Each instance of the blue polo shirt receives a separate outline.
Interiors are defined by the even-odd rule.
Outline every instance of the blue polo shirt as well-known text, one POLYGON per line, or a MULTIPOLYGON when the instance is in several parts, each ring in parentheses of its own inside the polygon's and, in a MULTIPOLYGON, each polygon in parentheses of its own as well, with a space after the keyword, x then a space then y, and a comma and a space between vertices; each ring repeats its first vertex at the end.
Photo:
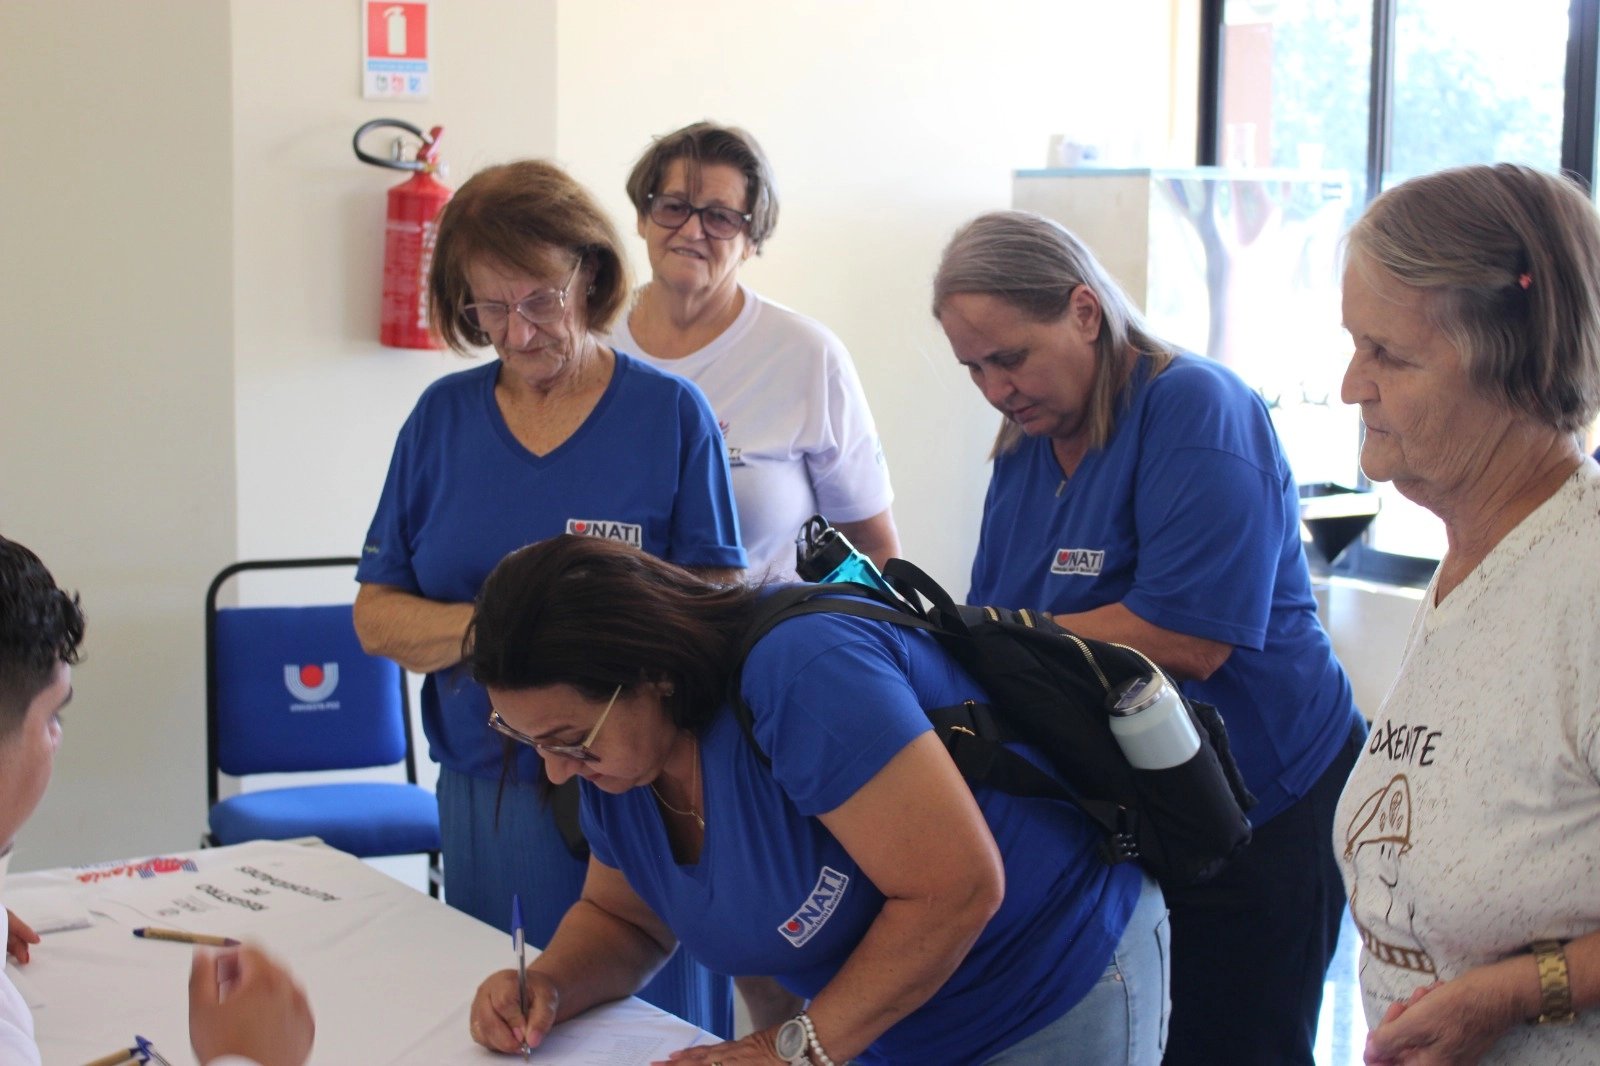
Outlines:
MULTIPOLYGON (((390 585, 438 602, 473 602, 486 576, 505 555, 528 544, 567 532, 617 538, 681 566, 744 567, 723 443, 709 405, 693 383, 659 372, 619 352, 610 384, 587 419, 563 444, 544 456, 535 456, 514 437, 493 396, 500 366, 498 360, 439 379, 425 391, 401 430, 356 576, 358 581, 390 585)), ((488 699, 463 666, 428 674, 422 688, 422 719, 432 758, 448 768, 480 777, 499 777, 502 757, 500 738, 486 727, 488 699)), ((519 747, 518 772, 526 782, 538 779, 538 753, 519 747)))
POLYGON ((1064 478, 1048 438, 1024 438, 1017 449, 995 460, 967 602, 1072 614, 1119 602, 1152 625, 1234 646, 1224 665, 1206 681, 1182 684, 1189 697, 1214 704, 1225 718, 1234 755, 1259 804, 1249 816, 1258 827, 1302 796, 1325 770, 1358 719, 1349 682, 1319 622, 1299 532, 1298 492, 1264 403, 1232 371, 1212 360, 1182 354, 1152 380, 1142 359, 1106 447, 1088 452, 1071 478, 1064 478))
MULTIPOLYGON (((742 690, 753 714, 756 739, 773 763, 764 765, 726 707, 700 737, 706 837, 698 863, 674 864, 664 824, 649 787, 614 796, 583 783, 582 822, 596 858, 620 871, 699 962, 722 973, 771 975, 792 992, 812 998, 832 979, 876 919, 885 899, 817 817, 845 803, 907 744, 931 728, 923 709, 985 697, 982 689, 924 633, 864 619, 821 613, 787 620, 761 639, 747 660, 742 690)), ((975 796, 1004 859, 1005 901, 954 974, 930 1000, 891 1028, 859 1059, 865 1063, 969 1064, 983 1061, 1060 1017, 1086 994, 1106 967, 1137 900, 1142 874, 1133 863, 1108 868, 1095 854, 1101 833, 1070 803, 1014 797, 980 788, 975 796)))

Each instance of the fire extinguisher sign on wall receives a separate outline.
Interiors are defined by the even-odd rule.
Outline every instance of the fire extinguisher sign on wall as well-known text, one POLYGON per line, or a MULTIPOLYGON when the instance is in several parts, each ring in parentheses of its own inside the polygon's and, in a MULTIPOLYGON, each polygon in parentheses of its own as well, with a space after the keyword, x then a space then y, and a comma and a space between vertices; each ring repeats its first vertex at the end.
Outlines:
POLYGON ((369 99, 427 100, 431 89, 431 63, 429 42, 431 16, 429 0, 410 0, 406 2, 385 2, 381 0, 361 0, 363 55, 363 97, 369 99))

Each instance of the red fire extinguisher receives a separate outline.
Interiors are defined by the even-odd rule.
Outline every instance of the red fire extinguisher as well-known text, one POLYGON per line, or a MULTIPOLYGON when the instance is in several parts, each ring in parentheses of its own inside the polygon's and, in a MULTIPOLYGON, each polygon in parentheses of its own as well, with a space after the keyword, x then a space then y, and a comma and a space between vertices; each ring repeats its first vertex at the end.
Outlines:
POLYGON ((432 176, 440 169, 437 153, 442 127, 435 127, 428 134, 408 123, 393 119, 378 119, 365 123, 357 130, 352 141, 356 156, 362 161, 377 166, 414 172, 408 180, 388 190, 380 344, 393 348, 436 349, 442 347, 430 327, 427 282, 437 231, 436 218, 453 191, 432 176), (361 150, 361 138, 374 129, 392 127, 411 133, 422 141, 414 160, 378 158, 361 150))

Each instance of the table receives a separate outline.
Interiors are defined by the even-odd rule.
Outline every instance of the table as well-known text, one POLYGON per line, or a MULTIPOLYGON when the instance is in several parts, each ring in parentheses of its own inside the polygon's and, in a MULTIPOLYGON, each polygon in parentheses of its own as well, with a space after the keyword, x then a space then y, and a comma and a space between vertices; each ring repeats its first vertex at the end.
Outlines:
MULTIPOLYGON (((176 1066, 195 1066, 187 1035, 187 987, 192 949, 184 944, 137 939, 130 930, 146 925, 236 937, 259 945, 289 966, 306 988, 318 1023, 312 1066, 432 1066, 513 1061, 470 1043, 467 1012, 477 984, 492 971, 512 965, 511 938, 327 846, 263 841, 142 860, 14 875, 5 884, 4 902, 44 935, 25 968, 8 962, 8 973, 32 1008, 44 1066, 78 1066, 144 1035, 176 1066)), ((534 1062, 609 1066, 640 1066, 675 1049, 714 1038, 635 998, 596 1009, 559 1027, 535 1054, 534 1062)))

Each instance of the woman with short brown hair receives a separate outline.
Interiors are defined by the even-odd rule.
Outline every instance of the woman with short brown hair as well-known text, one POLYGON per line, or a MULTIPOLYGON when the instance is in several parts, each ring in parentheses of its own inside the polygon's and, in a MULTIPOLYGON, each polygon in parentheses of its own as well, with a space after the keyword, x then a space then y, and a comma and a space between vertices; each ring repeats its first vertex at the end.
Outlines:
MULTIPOLYGON (((461 355, 490 344, 498 358, 439 379, 425 391, 401 431, 357 573, 356 627, 365 647, 424 675, 421 716, 432 754, 441 764, 438 792, 447 901, 481 920, 507 929, 513 893, 523 898, 529 943, 542 947, 579 891, 585 867, 533 786, 543 771, 530 752, 515 759, 486 726, 488 698, 460 667, 471 604, 487 574, 504 555, 533 541, 568 531, 615 540, 727 581, 744 565, 720 438, 713 415, 695 388, 614 351, 599 339, 628 295, 627 275, 615 230, 586 190, 549 162, 523 161, 485 169, 465 183, 442 212, 429 282, 433 318, 442 337, 461 355)), ((713 1032, 732 1031, 729 985, 680 956, 645 995, 713 1032)))

